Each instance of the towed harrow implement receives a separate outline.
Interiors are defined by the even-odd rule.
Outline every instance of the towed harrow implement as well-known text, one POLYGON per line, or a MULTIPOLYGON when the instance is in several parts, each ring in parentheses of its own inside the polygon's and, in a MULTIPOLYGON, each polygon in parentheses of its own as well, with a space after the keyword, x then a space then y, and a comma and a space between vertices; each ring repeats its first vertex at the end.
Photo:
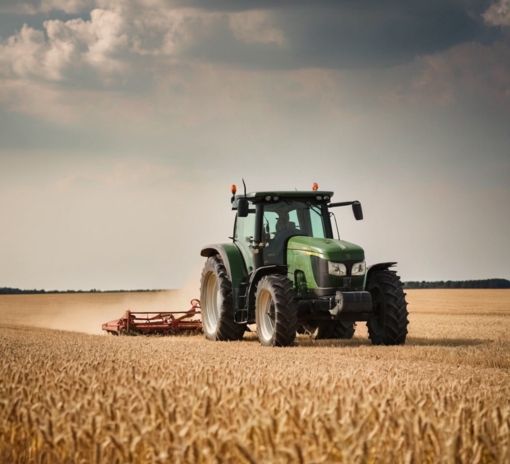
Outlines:
POLYGON ((200 301, 194 298, 191 302, 191 308, 187 311, 157 312, 134 312, 127 310, 125 314, 122 318, 110 321, 102 325, 102 330, 113 335, 163 334, 173 335, 185 332, 198 332, 202 330, 202 321, 195 317, 201 314, 200 309, 200 301))

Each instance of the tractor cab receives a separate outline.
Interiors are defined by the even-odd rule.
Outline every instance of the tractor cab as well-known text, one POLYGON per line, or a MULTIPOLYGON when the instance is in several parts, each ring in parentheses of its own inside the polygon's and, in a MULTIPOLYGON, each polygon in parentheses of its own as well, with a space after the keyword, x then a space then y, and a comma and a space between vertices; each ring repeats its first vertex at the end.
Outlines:
POLYGON ((287 265, 287 250, 289 242, 293 237, 301 236, 315 238, 333 238, 329 213, 327 205, 333 193, 320 191, 308 192, 258 192, 232 198, 232 205, 234 210, 238 210, 234 228, 234 242, 241 252, 248 272, 263 266, 272 265, 287 265))

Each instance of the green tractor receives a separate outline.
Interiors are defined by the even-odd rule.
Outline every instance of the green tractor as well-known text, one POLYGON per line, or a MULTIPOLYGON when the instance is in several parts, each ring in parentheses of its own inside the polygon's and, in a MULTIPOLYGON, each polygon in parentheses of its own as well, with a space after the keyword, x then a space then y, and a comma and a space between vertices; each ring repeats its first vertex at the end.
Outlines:
POLYGON ((232 209, 237 212, 232 243, 210 245, 201 249, 201 255, 208 258, 202 273, 200 296, 204 335, 209 340, 228 341, 241 340, 249 324, 256 324, 258 337, 263 346, 288 346, 293 344, 297 333, 311 333, 318 339, 347 339, 353 337, 356 321, 367 321, 369 339, 376 345, 397 345, 405 343, 408 323, 407 305, 401 280, 391 268, 395 262, 379 263, 366 268, 364 250, 357 245, 333 237, 331 208, 351 206, 356 220, 364 219, 359 201, 331 203, 333 192, 318 190, 315 183, 312 191, 268 191, 236 195, 236 188, 232 186, 232 209))

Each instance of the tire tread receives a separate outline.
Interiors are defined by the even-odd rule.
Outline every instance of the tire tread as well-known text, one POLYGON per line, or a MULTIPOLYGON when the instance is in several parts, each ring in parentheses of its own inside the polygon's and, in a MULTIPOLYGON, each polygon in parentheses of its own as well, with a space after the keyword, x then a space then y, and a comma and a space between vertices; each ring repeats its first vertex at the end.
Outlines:
POLYGON ((275 346, 283 347, 291 345, 295 340, 298 325, 297 314, 297 309, 294 298, 292 283, 286 276, 278 274, 273 274, 263 277, 260 281, 257 289, 256 302, 258 299, 259 292, 263 289, 272 290, 272 295, 275 305, 275 330, 270 345, 275 346))
MULTIPOLYGON (((232 285, 227 273, 225 266, 222 259, 218 254, 209 258, 202 273, 201 286, 201 296, 202 294, 203 286, 205 274, 210 270, 215 274, 218 280, 219 287, 219 291, 223 299, 220 316, 215 335, 216 341, 236 341, 242 339, 246 328, 246 324, 239 324, 234 321, 234 311, 232 293, 232 285)), ((205 310, 202 307, 202 312, 205 310)))
POLYGON ((367 287, 369 291, 377 287, 383 293, 385 302, 385 324, 381 334, 377 334, 373 328, 370 319, 367 323, 369 339, 376 345, 400 345, 405 343, 406 337, 408 332, 407 328, 409 323, 408 318, 407 303, 405 297, 406 295, 403 290, 403 284, 395 271, 385 270, 373 272, 367 287))

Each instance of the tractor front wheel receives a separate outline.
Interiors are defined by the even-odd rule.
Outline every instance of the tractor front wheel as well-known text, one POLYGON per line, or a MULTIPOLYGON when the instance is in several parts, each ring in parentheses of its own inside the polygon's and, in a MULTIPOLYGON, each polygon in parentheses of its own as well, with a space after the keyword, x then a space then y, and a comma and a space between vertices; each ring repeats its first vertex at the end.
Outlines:
POLYGON ((406 301, 402 283, 396 272, 387 270, 374 271, 371 275, 366 289, 370 292, 372 299, 372 313, 367 323, 369 337, 374 345, 400 345, 405 343, 406 336, 408 332, 407 327, 409 322, 407 318, 408 314, 406 301))
POLYGON ((265 346, 278 346, 283 347, 291 345, 295 340, 297 328, 297 308, 294 301, 294 297, 292 289, 292 282, 283 275, 274 274, 262 278, 258 284, 256 295, 256 316, 257 332, 260 343, 265 346))
POLYGON ((222 260, 219 256, 213 256, 208 258, 202 273, 200 297, 202 318, 203 320, 203 331, 206 338, 213 341, 226 341, 241 340, 246 329, 246 324, 239 324, 235 322, 232 294, 232 286, 222 260))

